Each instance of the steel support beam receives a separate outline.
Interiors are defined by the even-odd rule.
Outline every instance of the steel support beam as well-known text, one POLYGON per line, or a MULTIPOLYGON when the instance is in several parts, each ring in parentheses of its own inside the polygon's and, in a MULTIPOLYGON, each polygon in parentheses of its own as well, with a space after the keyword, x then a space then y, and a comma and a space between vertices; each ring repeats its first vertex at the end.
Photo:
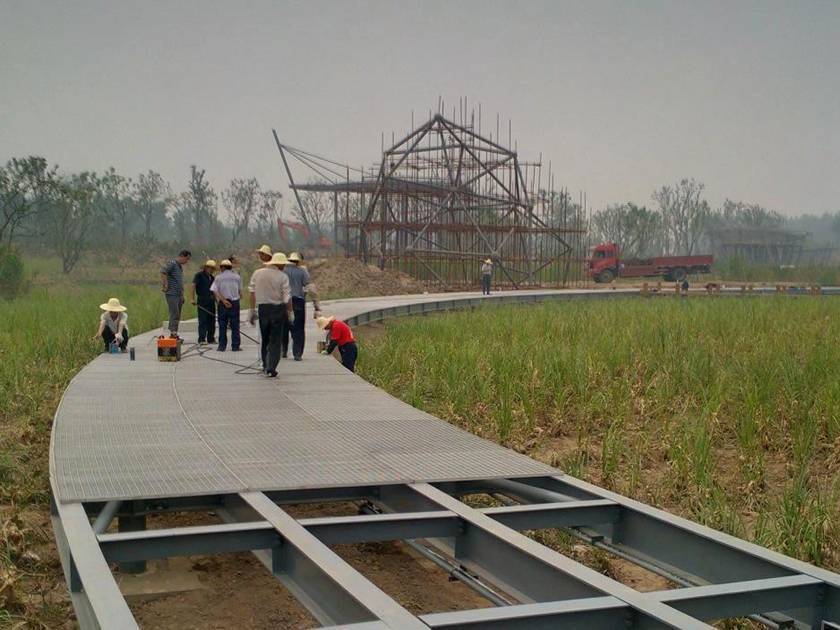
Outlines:
POLYGON ((274 572, 300 602, 304 604, 323 624, 345 624, 380 620, 389 627, 402 629, 423 628, 424 624, 360 574, 266 496, 258 492, 240 493, 242 501, 273 526, 283 539, 283 544, 273 550, 273 564, 274 572))

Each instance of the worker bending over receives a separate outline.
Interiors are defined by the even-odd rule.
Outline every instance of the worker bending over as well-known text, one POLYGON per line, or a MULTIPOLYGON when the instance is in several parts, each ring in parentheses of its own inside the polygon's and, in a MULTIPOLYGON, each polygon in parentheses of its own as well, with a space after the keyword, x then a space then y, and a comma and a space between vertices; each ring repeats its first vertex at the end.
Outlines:
POLYGON ((348 325, 342 321, 337 319, 333 316, 327 317, 320 317, 316 319, 316 323, 320 329, 328 331, 329 342, 326 349, 322 353, 327 355, 331 354, 338 347, 341 357, 342 366, 355 373, 355 363, 357 358, 358 352, 352 331, 348 325))
POLYGON ((251 313, 250 320, 252 326, 258 315, 261 338, 261 356, 264 374, 269 377, 277 377, 276 368, 281 357, 283 335, 289 322, 294 322, 294 314, 292 310, 289 277, 281 270, 288 262, 284 253, 275 253, 266 265, 252 274, 249 286, 251 313))
POLYGON ((217 351, 224 352, 227 347, 227 328, 230 324, 231 332, 231 351, 240 351, 241 340, 240 329, 240 303, 242 282, 239 274, 234 271, 232 263, 228 258, 220 262, 221 272, 215 277, 210 288, 214 295, 218 305, 218 315, 219 335, 217 351))
MULTIPOLYGON (((296 362, 302 360, 305 342, 306 294, 311 294, 315 311, 321 311, 313 285, 310 280, 309 272, 302 264, 302 258, 298 252, 292 252, 288 258, 291 264, 284 267, 284 272, 289 278, 294 322, 287 328, 291 336, 293 357, 296 362)), ((282 356, 286 358, 289 344, 289 334, 283 334, 283 341, 282 356)))
POLYGON ((198 344, 215 343, 216 317, 216 301, 211 289, 216 269, 216 262, 211 259, 205 262, 201 270, 194 275, 191 290, 192 304, 197 306, 198 330, 198 344))
POLYGON ((127 324, 127 311, 126 307, 122 306, 117 298, 110 298, 108 302, 100 305, 100 309, 105 312, 101 313, 99 327, 93 338, 95 340, 101 338, 104 342, 106 352, 110 349, 111 343, 117 343, 122 353, 126 352, 129 336, 127 324))

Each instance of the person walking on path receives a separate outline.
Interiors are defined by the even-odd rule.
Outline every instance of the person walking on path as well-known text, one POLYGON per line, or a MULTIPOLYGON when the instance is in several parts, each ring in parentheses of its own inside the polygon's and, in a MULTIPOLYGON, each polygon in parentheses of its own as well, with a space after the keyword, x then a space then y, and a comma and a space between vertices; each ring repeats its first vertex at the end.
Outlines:
POLYGON ((119 299, 115 298, 110 298, 107 303, 101 304, 100 308, 103 312, 100 317, 100 321, 98 329, 93 339, 103 339, 105 346, 105 351, 109 351, 111 343, 116 343, 122 353, 126 352, 129 335, 127 324, 127 308, 121 305, 119 299))
POLYGON ((293 357, 296 362, 302 360, 305 343, 306 294, 311 294, 315 311, 319 313, 320 307, 314 285, 310 280, 309 272, 302 264, 302 258, 298 252, 292 252, 287 259, 293 264, 285 266, 284 271, 289 278, 294 321, 288 328, 288 333, 283 336, 283 357, 287 355, 289 343, 289 333, 291 336, 293 357))
POLYGON ((214 273, 217 267, 215 260, 207 260, 201 270, 194 275, 191 291, 192 295, 191 303, 197 306, 198 328, 198 344, 215 343, 216 315, 216 301, 212 292, 211 287, 214 280, 214 273))
POLYGON ((181 312, 184 301, 183 266, 191 259, 191 251, 184 249, 173 259, 167 262, 160 270, 162 289, 166 300, 169 317, 168 325, 171 336, 177 336, 181 317, 181 312))
POLYGON ((328 331, 329 342, 327 348, 321 352, 329 356, 338 347, 341 357, 342 366, 355 373, 355 365, 358 355, 358 351, 352 331, 346 323, 331 316, 327 317, 317 317, 316 323, 320 329, 328 331))
POLYGON ((276 368, 279 362, 282 350, 282 342, 288 322, 294 322, 294 314, 292 307, 289 277, 281 270, 288 262, 284 253, 275 253, 266 265, 252 274, 249 286, 251 313, 250 319, 252 326, 258 315, 261 338, 261 356, 264 374, 269 377, 277 377, 276 368))
POLYGON ((493 264, 491 259, 487 258, 483 263, 481 267, 481 271, 482 291, 483 295, 490 295, 491 280, 493 269, 493 264))
POLYGON ((227 347, 227 327, 229 323, 231 330, 231 351, 239 351, 241 343, 240 326, 240 301, 242 284, 240 275, 232 270, 231 260, 226 259, 220 262, 221 271, 212 282, 210 289, 214 295, 218 306, 218 320, 219 330, 217 350, 223 352, 227 347))
POLYGON ((256 255, 259 260, 263 265, 268 264, 272 257, 272 252, 270 246, 266 245, 262 245, 261 247, 256 250, 256 255))

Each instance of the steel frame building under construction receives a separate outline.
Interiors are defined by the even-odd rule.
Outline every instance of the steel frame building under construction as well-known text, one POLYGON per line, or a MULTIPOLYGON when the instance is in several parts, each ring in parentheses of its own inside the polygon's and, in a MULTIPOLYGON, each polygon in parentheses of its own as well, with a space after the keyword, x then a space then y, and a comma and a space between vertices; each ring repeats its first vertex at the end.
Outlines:
POLYGON ((377 169, 354 169, 281 143, 275 131, 275 139, 303 220, 310 224, 302 194, 328 194, 332 196, 334 242, 345 254, 385 268, 396 269, 447 290, 478 285, 480 263, 489 257, 495 265, 495 285, 512 288, 565 286, 582 282, 585 232, 583 203, 572 203, 566 190, 555 192, 551 172, 543 183, 541 162, 521 162, 516 149, 500 144, 498 136, 487 138, 475 129, 475 116, 458 124, 438 113, 384 150, 377 169), (307 174, 307 182, 295 181, 292 165, 302 166, 307 174))

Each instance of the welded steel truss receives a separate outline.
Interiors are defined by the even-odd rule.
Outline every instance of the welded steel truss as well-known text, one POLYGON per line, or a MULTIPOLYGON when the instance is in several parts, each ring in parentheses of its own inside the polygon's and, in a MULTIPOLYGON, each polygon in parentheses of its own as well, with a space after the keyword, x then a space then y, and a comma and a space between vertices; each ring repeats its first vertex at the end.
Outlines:
POLYGON ((840 622, 840 576, 682 519, 568 476, 240 493, 202 497, 136 500, 114 508, 112 504, 54 504, 54 523, 74 604, 83 627, 128 628, 138 627, 111 574, 110 563, 142 562, 156 558, 252 551, 321 624, 359 628, 705 628, 712 619, 749 616, 769 626, 820 628, 823 622, 840 622), (488 596, 488 608, 414 616, 332 551, 331 545, 396 540, 411 541, 434 553, 455 577, 466 575, 479 593, 503 594, 503 598, 488 596), (642 594, 541 544, 520 532, 560 528, 589 544, 667 578, 675 588, 642 594), (183 510, 214 510, 224 524, 97 534, 90 520, 98 514, 105 514, 96 527, 102 529, 110 518, 127 519, 132 530, 147 514, 183 510), (295 519, 282 507, 286 504, 358 501, 361 509, 358 516, 295 519), (460 498, 478 494, 500 498, 501 507, 473 508, 460 498))
MULTIPOLYGON (((564 286, 582 281, 586 245, 583 203, 572 203, 566 190, 554 191, 551 173, 542 183, 542 162, 522 162, 516 150, 476 131, 474 117, 459 124, 438 113, 383 151, 380 163, 374 170, 354 169, 328 159, 281 143, 275 132, 274 137, 298 207, 304 209, 314 201, 301 195, 332 195, 333 237, 337 247, 340 242, 346 255, 405 272, 446 289, 478 286, 482 261, 489 259, 494 263, 494 285, 499 287, 564 286), (311 176, 309 181, 295 180, 291 160, 311 176), (350 180, 351 169, 358 179, 350 180)), ((307 221, 305 210, 296 213, 307 221)))

